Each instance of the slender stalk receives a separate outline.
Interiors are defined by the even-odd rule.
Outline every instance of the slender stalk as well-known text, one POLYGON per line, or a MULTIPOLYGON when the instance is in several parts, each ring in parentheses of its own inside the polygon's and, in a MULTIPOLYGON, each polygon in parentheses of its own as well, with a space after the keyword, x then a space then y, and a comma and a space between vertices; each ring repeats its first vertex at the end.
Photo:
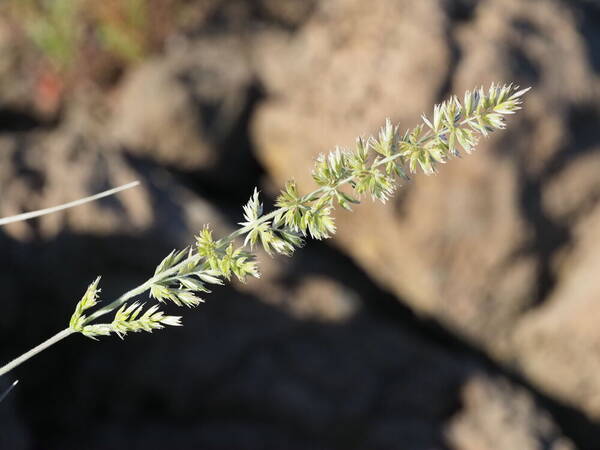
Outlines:
POLYGON ((3 218, 0 218, 0 226, 20 221, 28 220, 32 218, 38 217, 81 205, 90 202, 106 197, 136 186, 140 184, 138 180, 130 183, 84 198, 80 199, 60 205, 25 213, 3 218))
POLYGON ((64 339, 75 332, 73 329, 68 328, 63 330, 17 358, 16 358, 4 366, 0 367, 0 376, 4 375, 32 357, 48 348, 53 345, 64 339))

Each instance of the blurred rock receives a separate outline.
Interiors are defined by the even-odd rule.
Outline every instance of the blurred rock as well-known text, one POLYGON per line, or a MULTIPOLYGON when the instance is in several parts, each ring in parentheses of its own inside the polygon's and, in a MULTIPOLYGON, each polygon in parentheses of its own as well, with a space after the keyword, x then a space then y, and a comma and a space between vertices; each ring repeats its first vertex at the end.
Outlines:
POLYGON ((353 316, 357 314, 360 307, 356 294, 340 285, 322 277, 309 277, 299 286, 295 290, 287 303, 288 307, 294 315, 302 319, 308 319, 319 320, 327 322, 342 322, 350 320, 353 316))
POLYGON ((267 17, 288 27, 296 27, 303 24, 311 14, 317 2, 316 0, 260 0, 259 3, 262 10, 267 17))
POLYGON ((145 63, 128 75, 118 99, 113 120, 113 132, 116 140, 136 154, 150 153, 152 158, 161 163, 165 163, 190 170, 212 164, 216 158, 214 150, 208 146, 202 135, 203 131, 198 126, 198 111, 184 84, 177 79, 176 69, 163 59, 145 63), (178 131, 173 133, 173 128, 178 131))
MULTIPOLYGON (((399 191, 394 204, 383 206, 366 201, 353 214, 338 212, 339 233, 334 242, 376 280, 421 315, 429 316, 505 364, 512 364, 550 397, 600 419, 600 399, 595 274, 599 265, 595 231, 600 227, 597 59, 586 40, 597 31, 582 18, 583 4, 550 0, 506 1, 437 0, 213 1, 198 13, 204 29, 171 39, 163 53, 133 69, 111 94, 83 92, 70 98, 57 124, 0 127, 0 215, 8 215, 65 202, 140 178, 143 186, 100 202, 2 229, 0 279, 5 297, 0 323, 2 353, 12 356, 62 327, 88 282, 101 272, 104 298, 119 294, 146 278, 166 251, 189 244, 202 223, 210 223, 223 236, 239 215, 239 198, 245 199, 264 174, 254 160, 254 146, 275 186, 294 177, 305 191, 313 187, 309 172, 315 155, 339 145, 352 146, 357 133, 374 133, 388 115, 407 129, 444 96, 497 80, 535 86, 518 118, 512 119, 508 130, 482 143, 479 153, 445 166, 438 177, 419 177, 399 191)), ((307 249, 290 261, 260 254, 263 279, 216 291, 199 310, 185 315, 186 327, 155 336, 130 336, 125 343, 107 340, 95 346, 80 336, 22 367, 30 379, 4 417, 0 446, 72 449, 129 447, 228 449, 398 449, 439 449, 574 448, 530 392, 504 380, 462 342, 438 336, 413 317, 396 317, 384 303, 388 292, 373 288, 366 275, 349 269, 347 260, 307 249)), ((20 99, 24 83, 11 97, 0 91, 2 99, 20 99)), ((11 69, 9 60, 0 63, 0 78, 11 69)))
MULTIPOLYGON (((86 112, 77 109, 58 129, 4 137, 2 141, 3 150, 0 154, 2 160, 0 181, 2 188, 1 215, 7 216, 52 206, 85 197, 94 193, 138 179, 139 174, 123 160, 123 156, 107 148, 98 139, 97 130, 86 112)), ((104 234, 126 229, 133 230, 150 226, 153 217, 147 192, 143 188, 124 192, 116 198, 98 201, 57 214, 44 216, 34 221, 20 222, 8 226, 4 229, 14 237, 32 239, 36 233, 41 237, 50 238, 65 228, 81 231, 104 234)))
POLYGON ((482 450, 505 449, 534 450, 543 448, 550 450, 574 450, 574 446, 570 441, 564 438, 548 416, 538 410, 526 391, 511 386, 506 380, 494 379, 480 375, 472 378, 463 387, 462 400, 463 408, 452 420, 447 431, 450 447, 457 450, 482 450))
POLYGON ((597 246, 600 223, 600 208, 597 204, 593 211, 580 221, 573 229, 573 248, 565 252, 559 266, 559 276, 556 288, 542 306, 528 315, 519 322, 514 336, 517 360, 519 365, 526 374, 554 396, 566 402, 579 406, 588 414, 596 418, 600 417, 600 380, 598 376, 600 368, 600 333, 596 319, 600 313, 600 287, 598 283, 598 268, 600 264, 600 253, 597 246))
POLYGON ((579 221, 585 220, 585 216, 593 212, 597 205, 600 194, 600 183, 597 176, 600 171, 600 145, 594 145, 585 148, 583 154, 576 155, 566 164, 561 164, 560 168, 548 181, 542 194, 543 208, 555 222, 571 229, 576 227, 579 221))
POLYGON ((222 145, 235 130, 246 108, 252 77, 247 60, 239 41, 233 37, 224 37, 219 39, 202 39, 193 43, 183 42, 176 46, 164 57, 146 62, 129 74, 120 90, 111 122, 111 133, 115 140, 136 154, 169 166, 190 172, 194 170, 212 168, 224 157, 222 145))
POLYGON ((230 229, 226 219, 204 200, 176 181, 171 174, 153 165, 136 163, 127 158, 111 140, 106 138, 104 124, 92 116, 88 105, 73 105, 57 129, 35 131, 28 133, 4 136, 0 140, 0 188, 3 194, 0 204, 0 216, 7 216, 60 204, 88 196, 106 189, 139 180, 141 185, 117 195, 33 220, 11 224, 2 229, 11 237, 22 240, 49 240, 62 233, 74 233, 95 236, 126 235, 145 238, 154 243, 156 252, 187 245, 203 223, 211 223, 220 233, 227 233, 230 229))
MULTIPOLYGON (((367 199, 353 214, 341 212, 336 215, 340 226, 335 242, 374 277, 419 313, 430 315, 503 362, 532 359, 539 346, 529 354, 512 334, 547 299, 563 275, 557 271, 556 259, 569 244, 570 230, 560 215, 572 208, 559 199, 572 200, 588 209, 597 204, 597 175, 582 159, 577 164, 585 169, 567 172, 572 163, 591 150, 598 107, 598 81, 576 14, 580 5, 549 0, 496 2, 376 1, 366 3, 357 0, 324 2, 298 34, 286 44, 266 37, 260 42, 261 77, 271 98, 256 113, 253 131, 261 160, 279 185, 294 177, 305 192, 314 187, 309 175, 316 153, 330 151, 335 145, 352 146, 356 134, 375 132, 387 115, 408 129, 443 96, 500 80, 534 86, 520 115, 510 120, 509 129, 483 142, 477 154, 447 164, 436 178, 420 176, 399 191, 393 206, 372 205, 367 199), (562 188, 557 177, 570 178, 562 188)), ((562 399, 600 417, 582 398, 590 393, 581 387, 586 375, 571 366, 572 378, 562 378, 562 399)), ((553 389, 537 371, 527 371, 533 381, 552 395, 553 389)), ((583 359, 587 358, 595 338, 585 346, 571 349, 583 359)), ((552 355, 556 347, 542 343, 545 354, 552 355)), ((576 331, 565 328, 564 337, 576 331)))
POLYGON ((327 323, 344 322, 361 313, 361 306, 356 292, 337 283, 324 276, 316 274, 311 274, 301 277, 294 273, 294 266, 287 265, 282 267, 266 255, 260 255, 258 259, 260 264, 261 272, 261 279, 250 279, 244 284, 235 284, 239 290, 255 295, 268 304, 272 305, 288 313, 297 319, 320 321, 327 323), (289 283, 291 276, 294 280, 293 285, 289 283))

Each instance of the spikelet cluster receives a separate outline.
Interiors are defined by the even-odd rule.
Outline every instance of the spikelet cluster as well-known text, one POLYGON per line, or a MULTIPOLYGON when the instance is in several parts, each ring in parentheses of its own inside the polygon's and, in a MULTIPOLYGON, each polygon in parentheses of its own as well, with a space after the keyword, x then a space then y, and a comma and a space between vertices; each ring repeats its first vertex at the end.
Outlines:
MULTIPOLYGON (((195 307, 203 301, 197 294, 210 292, 209 285, 219 285, 233 277, 243 282, 248 276, 260 277, 253 249, 259 245, 269 254, 291 255, 295 249, 302 246, 306 238, 323 239, 332 236, 337 231, 332 214, 335 205, 351 210, 365 195, 385 203, 392 195, 400 182, 409 180, 409 174, 415 174, 419 169, 427 175, 435 173, 440 165, 463 152, 472 153, 480 137, 505 127, 504 118, 520 109, 522 95, 529 90, 510 85, 493 85, 487 90, 481 88, 465 94, 462 101, 455 97, 435 106, 431 117, 422 116, 423 123, 401 135, 397 127, 388 119, 376 137, 358 138, 354 150, 336 148, 333 152, 318 157, 312 175, 318 189, 305 195, 300 194, 294 181, 288 181, 275 201, 277 209, 265 215, 257 189, 243 208, 243 219, 238 230, 228 236, 215 240, 211 229, 207 225, 199 232, 194 246, 168 255, 157 267, 153 277, 143 287, 149 289, 151 297, 161 303, 169 302, 177 306, 195 307)), ((126 295, 101 311, 102 315, 118 308, 112 323, 92 324, 84 312, 97 304, 98 282, 97 278, 88 288, 71 319, 70 328, 89 337, 114 333, 121 337, 130 332, 149 331, 168 325, 180 325, 180 317, 165 315, 156 304, 145 310, 140 302, 126 303, 129 299, 126 295)))
POLYGON ((72 330, 94 339, 98 336, 106 336, 114 333, 122 338, 129 332, 136 332, 145 331, 150 332, 156 329, 164 328, 164 325, 177 326, 181 325, 180 316, 168 316, 159 310, 158 304, 153 306, 144 311, 144 305, 137 302, 129 305, 125 304, 116 312, 114 320, 110 323, 106 324, 86 324, 87 317, 83 313, 98 304, 98 296, 100 291, 98 287, 100 276, 95 281, 90 284, 82 298, 78 303, 74 312, 71 318, 69 326, 72 330))

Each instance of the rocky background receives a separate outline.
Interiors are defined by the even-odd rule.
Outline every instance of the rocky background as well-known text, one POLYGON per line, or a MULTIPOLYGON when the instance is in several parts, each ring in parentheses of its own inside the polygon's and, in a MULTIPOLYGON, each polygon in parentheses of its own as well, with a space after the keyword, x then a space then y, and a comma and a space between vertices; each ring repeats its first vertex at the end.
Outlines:
POLYGON ((43 353, 0 381, 4 387, 18 377, 22 383, 0 406, 0 449, 193 449, 214 450, 445 449, 468 450, 600 449, 600 131, 600 5, 594 0, 134 0, 95 2, 84 0, 6 0, 0 7, 0 217, 58 204, 139 178, 143 185, 120 195, 58 214, 0 229, 2 307, 0 317, 0 357, 6 361, 65 327, 76 301, 99 273, 106 302, 146 279, 169 250, 187 245, 205 222, 224 235, 241 219, 241 206, 257 185, 271 202, 284 181, 294 177, 304 191, 310 188, 310 171, 315 155, 375 131, 388 115, 407 129, 446 96, 499 80, 533 87, 522 110, 505 131, 483 142, 476 154, 444 166, 437 177, 418 176, 385 206, 365 201, 353 214, 338 213, 339 234, 329 243, 312 242, 290 259, 260 256, 263 279, 217 289, 199 309, 184 312, 185 328, 94 342, 78 335, 43 353))

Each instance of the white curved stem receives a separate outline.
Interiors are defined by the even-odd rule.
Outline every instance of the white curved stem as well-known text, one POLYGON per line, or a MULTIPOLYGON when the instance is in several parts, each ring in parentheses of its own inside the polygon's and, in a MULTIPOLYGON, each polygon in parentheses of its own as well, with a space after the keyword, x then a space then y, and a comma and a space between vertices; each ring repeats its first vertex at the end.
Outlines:
POLYGON ((15 222, 22 221, 74 207, 106 197, 136 186, 140 184, 139 180, 130 183, 87 197, 60 205, 25 213, 3 218, 0 218, 0 226, 15 222))

